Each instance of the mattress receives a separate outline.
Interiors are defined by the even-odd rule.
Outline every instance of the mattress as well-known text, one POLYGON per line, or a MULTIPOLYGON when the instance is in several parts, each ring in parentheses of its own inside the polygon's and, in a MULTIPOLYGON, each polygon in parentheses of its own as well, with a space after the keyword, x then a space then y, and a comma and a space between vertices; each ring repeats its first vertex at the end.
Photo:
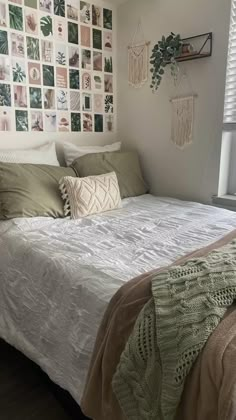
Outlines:
POLYGON ((124 283, 138 275, 156 268, 167 265, 182 255, 218 240, 236 227, 236 213, 209 206, 167 198, 159 198, 149 195, 123 200, 123 208, 118 210, 74 221, 68 219, 34 218, 16 219, 0 223, 0 336, 38 364, 49 376, 53 381, 71 393, 75 400, 79 403, 82 395, 91 356, 98 328, 105 310, 112 296, 124 283))

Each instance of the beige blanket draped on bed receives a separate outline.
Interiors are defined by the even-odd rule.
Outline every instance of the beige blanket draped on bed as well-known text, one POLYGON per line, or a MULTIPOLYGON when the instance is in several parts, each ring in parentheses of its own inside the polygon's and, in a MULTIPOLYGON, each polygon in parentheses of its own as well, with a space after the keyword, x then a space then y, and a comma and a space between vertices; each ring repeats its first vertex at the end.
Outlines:
MULTIPOLYGON (((98 333, 85 389, 81 405, 83 411, 86 415, 94 420, 124 420, 123 415, 112 389, 111 382, 127 340, 133 329, 136 320, 141 310, 151 297, 151 286, 152 272, 132 280, 123 286, 112 299, 105 314, 98 333)), ((190 373, 186 382, 182 400, 178 411, 177 420, 232 420, 236 418, 236 312, 230 308, 225 318, 216 329, 210 338, 190 373)), ((192 253, 176 261, 174 265, 184 263, 188 258, 205 256, 211 251, 228 243, 236 237, 236 230, 220 240, 207 247, 192 253)))

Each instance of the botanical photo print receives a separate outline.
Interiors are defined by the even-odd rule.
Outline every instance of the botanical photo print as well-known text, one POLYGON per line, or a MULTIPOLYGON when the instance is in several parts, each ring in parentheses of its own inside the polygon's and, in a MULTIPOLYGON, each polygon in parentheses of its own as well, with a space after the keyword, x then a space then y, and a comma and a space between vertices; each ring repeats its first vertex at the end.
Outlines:
POLYGON ((68 91, 67 91, 63 89, 59 89, 58 88, 56 97, 57 105, 57 109, 60 110, 68 110, 68 91))
POLYGON ((11 131, 12 127, 12 114, 10 110, 6 109, 0 109, 0 131, 11 131))
POLYGON ((102 25, 102 8, 94 5, 92 5, 92 24, 95 26, 101 27, 102 25))
POLYGON ((29 87, 30 101, 30 107, 32 108, 41 109, 42 107, 42 93, 40 88, 29 87))
POLYGON ((82 75, 82 89, 85 90, 91 90, 91 74, 87 72, 83 72, 82 75))
POLYGON ((38 111, 31 111, 31 130, 34 131, 38 131, 42 132, 43 130, 43 116, 42 112, 38 111))
POLYGON ((25 63, 23 60, 13 59, 12 60, 12 68, 13 82, 22 83, 26 83, 26 72, 25 63))
POLYGON ((16 127, 16 131, 28 131, 29 126, 28 125, 28 112, 26 111, 20 110, 16 110, 15 113, 15 119, 16 127))
POLYGON ((54 86, 54 67, 49 65, 43 65, 43 85, 46 86, 54 86))
POLYGON ((104 111, 104 100, 103 95, 99 94, 94 94, 94 112, 97 113, 101 113, 101 115, 104 111))
POLYGON ((40 58, 39 39, 31 37, 26 37, 27 49, 27 58, 33 60, 39 61, 40 59, 40 58))
POLYGON ((78 44, 79 42, 78 25, 78 24, 72 22, 68 22, 68 42, 74 44, 78 44))
POLYGON ((47 88, 49 89, 44 89, 43 93, 43 97, 44 109, 55 109, 55 91, 53 89, 47 88))
POLYGON ((93 89, 96 90, 101 90, 102 88, 103 83, 102 80, 102 75, 98 73, 99 74, 93 74, 93 89))
POLYGON ((68 86, 67 74, 67 70, 66 68, 58 67, 56 69, 56 86, 62 88, 67 88, 68 86))
POLYGON ((112 32, 104 31, 103 36, 103 38, 104 50, 108 51, 112 51, 112 32))
POLYGON ((40 17, 40 25, 41 35, 46 38, 51 38, 53 34, 53 26, 52 17, 47 15, 40 17))
POLYGON ((0 83, 0 106, 3 106, 10 107, 12 103, 11 102, 11 86, 8 84, 4 84, 0 83))
POLYGON ((72 67, 79 68, 80 60, 80 52, 78 47, 76 46, 69 46, 69 66, 72 67))
POLYGON ((6 31, 0 30, 0 54, 8 55, 9 54, 8 37, 8 33, 6 31))
POLYGON ((56 112, 45 112, 44 117, 44 124, 45 132, 56 132, 57 130, 57 117, 56 112))
POLYGON ((106 95, 105 98, 105 113, 113 113, 113 96, 111 95, 106 95))
POLYGON ((20 108, 27 108, 27 89, 25 86, 19 85, 14 85, 14 101, 15 107, 20 108))
POLYGON ((113 65, 112 56, 107 56, 105 57, 104 58, 104 72, 111 73, 113 72, 113 65))
POLYGON ((91 94, 83 93, 83 111, 86 111, 91 112, 92 110, 92 98, 91 94))
POLYGON ((103 132, 103 115, 95 114, 94 117, 94 128, 95 132, 103 132))
POLYGON ((80 111, 80 92, 76 91, 70 91, 70 109, 73 111, 80 111))
POLYGON ((25 31, 30 34, 37 35, 38 35, 38 15, 37 11, 31 8, 25 8, 25 31))
POLYGON ((86 132, 92 132, 93 130, 93 121, 92 114, 86 113, 84 113, 83 116, 83 131, 86 132))
POLYGON ((54 14, 58 16, 65 17, 65 0, 54 0, 54 14))
MULTIPOLYGON (((23 58, 25 56, 24 37, 23 35, 15 33, 11 33, 11 54, 14 56, 23 58)), ((1 43, 1 39, 0 41, 1 43)))
POLYGON ((66 66, 67 58, 67 54, 66 45, 64 44, 56 44, 55 49, 55 56, 56 62, 57 64, 62 66, 66 66))
POLYGON ((69 69, 69 70, 70 89, 80 89, 80 74, 79 70, 75 69, 69 69))
POLYGON ((1 1, 0 4, 0 26, 2 27, 6 27, 7 25, 7 14, 6 3, 5 3, 1 1))
POLYGON ((82 51, 82 68, 87 70, 91 70, 91 51, 86 49, 85 49, 83 50, 82 51))
POLYGON ((112 30, 112 10, 106 9, 104 7, 103 12, 103 25, 104 29, 107 29, 112 30))
POLYGON ((109 114, 105 116, 105 130, 106 132, 110 132, 114 131, 114 122, 113 115, 111 114, 109 114))
POLYGON ((101 52, 95 52, 94 50, 93 55, 93 70, 96 71, 101 71, 103 70, 102 66, 102 62, 103 56, 101 52))
POLYGON ((104 82, 105 92, 108 93, 113 93, 113 76, 109 74, 105 74, 104 77, 104 82))
POLYGON ((74 132, 80 132, 81 130, 81 115, 78 113, 71 113, 71 131, 74 132))
POLYGON ((91 47, 91 28, 88 26, 81 25, 80 28, 80 40, 81 46, 89 48, 91 47))
POLYGON ((96 49, 102 50, 102 31, 98 29, 93 29, 93 48, 96 49))
POLYGON ((69 113, 67 112, 59 112, 58 115, 58 131, 61 132, 66 132, 70 131, 70 122, 69 113))
POLYGON ((68 19, 78 21, 79 16, 79 12, 78 8, 79 6, 79 2, 76 0, 67 0, 67 17, 68 19))
POLYGON ((56 40, 61 41, 65 41, 67 38, 67 23, 65 19, 58 17, 54 17, 54 36, 56 40))
POLYGON ((0 81, 10 81, 10 60, 9 58, 4 56, 0 56, 0 81))
POLYGON ((23 31, 23 10, 22 8, 15 5, 13 5, 9 4, 9 16, 10 28, 13 29, 20 31, 23 31))
POLYGON ((28 70, 29 84, 37 85, 41 85, 41 70, 40 65, 39 63, 29 62, 28 63, 28 70))
POLYGON ((52 63, 53 61, 53 43, 50 41, 45 40, 41 40, 41 53, 42 61, 48 63, 52 63))
POLYGON ((90 3, 84 2, 85 1, 80 1, 80 19, 81 23, 91 24, 91 7, 90 3))
POLYGON ((39 8, 40 10, 45 12, 48 13, 52 13, 52 0, 39 0, 39 8))

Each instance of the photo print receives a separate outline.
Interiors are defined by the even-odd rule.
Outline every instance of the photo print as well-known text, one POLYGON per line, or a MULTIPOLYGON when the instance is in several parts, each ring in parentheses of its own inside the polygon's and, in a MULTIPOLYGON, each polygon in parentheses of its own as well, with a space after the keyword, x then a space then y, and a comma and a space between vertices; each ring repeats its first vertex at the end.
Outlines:
POLYGON ((67 73, 67 69, 65 68, 57 67, 56 70, 56 86, 62 88, 67 88, 68 86, 67 73))
POLYGON ((47 15, 40 17, 40 25, 41 35, 46 38, 51 38, 53 34, 53 24, 52 17, 48 15, 47 15))
POLYGON ((49 86, 53 87, 54 85, 54 67, 49 65, 44 65, 42 66, 43 74, 43 85, 45 86, 49 86))
POLYGON ((30 108, 42 109, 42 93, 40 88, 31 87, 29 88, 30 104, 30 108))
POLYGON ((57 16, 65 17, 65 0, 54 0, 54 14, 57 16))
POLYGON ((102 50, 102 31, 98 29, 93 29, 93 48, 96 49, 102 50))
POLYGON ((73 111, 80 111, 80 92, 76 91, 70 91, 70 109, 73 111))
POLYGON ((105 74, 104 77, 104 88, 106 93, 113 93, 113 76, 108 74, 105 74))
POLYGON ((83 93, 83 97, 82 95, 83 101, 83 111, 86 111, 91 112, 92 110, 92 98, 91 94, 83 93))
POLYGON ((93 130, 93 119, 92 114, 86 113, 84 113, 83 116, 83 131, 86 132, 92 132, 93 130))
POLYGON ((43 113, 39 111, 31 111, 31 131, 43 131, 43 113))
POLYGON ((63 89, 58 89, 57 92, 56 99, 57 105, 57 109, 60 110, 68 110, 68 91, 63 89))
POLYGON ((103 56, 101 52, 98 52, 94 51, 93 54, 93 70, 96 71, 101 71, 103 70, 102 66, 102 62, 103 56))
POLYGON ((82 52, 82 68, 87 70, 91 70, 91 51, 86 49, 83 49, 82 52))
POLYGON ((10 61, 9 57, 1 56, 0 57, 0 82, 3 81, 10 81, 10 61))
POLYGON ((14 103, 15 107, 20 108, 27 108, 27 89, 25 86, 19 85, 14 85, 14 103))
POLYGON ((113 113, 113 95, 106 95, 105 98, 105 113, 113 113))
POLYGON ((69 113, 67 112, 59 112, 58 115, 58 131, 61 132, 66 132, 70 131, 70 124, 69 113))
POLYGON ((39 39, 27 36, 26 38, 27 50, 27 58, 33 60, 39 61, 40 59, 40 58, 39 39))
POLYGON ((29 84, 37 85, 41 85, 41 68, 39 63, 29 62, 28 63, 28 70, 29 84))
POLYGON ((36 37, 39 33, 38 20, 38 15, 37 11, 31 8, 25 8, 25 31, 29 34, 36 35, 36 37))
POLYGON ((89 48, 91 47, 91 28, 89 26, 85 26, 81 25, 80 28, 80 40, 81 46, 89 48))
POLYGON ((104 59, 104 72, 109 73, 113 73, 113 65, 112 56, 105 56, 104 59))
POLYGON ((104 29, 107 29, 112 30, 112 10, 106 9, 104 7, 103 12, 103 25, 104 29))
POLYGON ((67 0, 67 17, 68 19, 78 21, 79 16, 79 12, 78 8, 79 3, 78 0, 67 0))
POLYGON ((0 30, 0 54, 7 55, 9 54, 9 50, 8 37, 8 33, 6 31, 0 30))
POLYGON ((104 50, 108 51, 112 51, 112 32, 104 31, 103 36, 103 42, 104 50))
POLYGON ((67 24, 66 20, 59 17, 54 17, 54 36, 56 40, 61 41, 65 41, 67 38, 67 24))
POLYGON ((56 112, 45 112, 44 117, 44 122, 45 132, 56 132, 57 130, 57 116, 56 112))
POLYGON ((102 79, 102 75, 99 73, 97 74, 93 74, 93 89, 96 90, 101 90, 103 85, 102 79))
POLYGON ((69 46, 69 66, 72 67, 79 68, 80 60, 80 54, 79 47, 75 46, 69 46))
POLYGON ((85 1, 80 1, 80 19, 81 23, 91 24, 91 7, 90 3, 84 2, 85 1))
POLYGON ((15 113, 15 119, 16 127, 16 131, 24 131, 24 132, 28 131, 29 127, 28 118, 28 111, 22 110, 16 110, 15 113))
MULTIPOLYGON (((22 5, 23 1, 24 0, 11 0, 11 2, 19 5, 22 5)), ((28 0, 26 0, 26 1, 27 1, 28 0)))
POLYGON ((69 85, 70 89, 80 89, 80 71, 76 69, 69 69, 69 85))
POLYGON ((45 40, 41 40, 41 53, 42 61, 48 63, 52 63, 53 61, 53 43, 50 41, 45 40))
POLYGON ((12 127, 12 114, 11 110, 7 109, 0 108, 0 131, 11 131, 12 127))
POLYGON ((65 44, 61 44, 57 43, 55 47, 55 56, 56 62, 57 64, 62 66, 66 66, 67 60, 67 53, 66 46, 65 44))
POLYGON ((71 113, 71 131, 74 132, 80 132, 81 130, 81 115, 78 113, 71 113))
POLYGON ((5 3, 1 1, 0 4, 0 27, 6 27, 7 25, 7 12, 6 3, 5 3))
MULTIPOLYGON (((38 0, 24 0, 24 5, 30 8, 36 9, 38 8, 37 1, 38 0)), ((15 1, 16 3, 16 0, 15 1)))
POLYGON ((82 89, 85 90, 91 90, 91 74, 87 72, 83 72, 82 75, 82 89))
MULTIPOLYGON (((11 54, 14 56, 22 58, 25 56, 24 37, 23 35, 15 33, 11 33, 11 54)), ((0 43, 1 41, 1 36, 0 38, 0 43)), ((1 48, 0 51, 1 53, 1 48)))
POLYGON ((97 132, 103 132, 103 115, 97 114, 95 114, 94 117, 94 131, 97 132))
POLYGON ((78 25, 78 24, 72 22, 68 22, 68 42, 74 44, 78 44, 79 42, 78 25))
POLYGON ((94 112, 97 113, 101 113, 101 115, 104 111, 104 102, 103 102, 104 100, 103 95, 99 94, 94 94, 94 112))
POLYGON ((9 4, 9 18, 10 28, 14 30, 21 31, 23 31, 23 9, 20 7, 15 5, 9 4))
POLYGON ((4 84, 0 83, 0 106, 3 107, 11 107, 12 103, 11 98, 11 86, 8 84, 4 84))
POLYGON ((53 89, 47 88, 48 89, 44 89, 43 93, 43 97, 44 109, 55 109, 55 91, 53 89))
POLYGON ((113 115, 111 114, 107 115, 105 115, 105 131, 108 132, 113 132, 114 130, 114 122, 113 115))
POLYGON ((12 68, 13 82, 22 83, 26 83, 26 72, 25 63, 23 60, 13 59, 12 60, 12 68))
POLYGON ((44 12, 48 13, 52 13, 52 0, 39 0, 39 9, 44 12))
POLYGON ((92 24, 95 26, 101 27, 102 25, 102 8, 98 6, 94 5, 92 5, 92 24))

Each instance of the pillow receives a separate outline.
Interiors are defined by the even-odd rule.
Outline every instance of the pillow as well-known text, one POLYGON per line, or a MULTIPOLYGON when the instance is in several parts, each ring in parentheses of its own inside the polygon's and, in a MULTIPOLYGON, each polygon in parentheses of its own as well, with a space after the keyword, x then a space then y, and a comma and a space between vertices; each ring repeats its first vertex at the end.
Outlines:
POLYGON ((60 166, 58 161, 56 152, 55 143, 48 143, 38 148, 30 149, 23 150, 25 149, 18 149, 20 150, 12 149, 0 149, 0 162, 17 163, 45 164, 49 165, 60 166))
POLYGON ((66 215, 70 214, 72 219, 75 219, 116 209, 121 207, 121 198, 116 174, 114 172, 98 176, 93 176, 82 178, 65 177, 61 179, 59 187, 62 193, 62 197, 65 201, 64 213, 66 215))
POLYGON ((75 171, 78 176, 83 177, 94 175, 99 175, 113 171, 116 172, 118 180, 121 196, 123 198, 141 195, 146 193, 148 189, 143 179, 140 167, 138 155, 136 152, 126 152, 112 153, 106 152, 108 153, 90 154, 79 158, 74 161, 71 166, 75 171))
POLYGON ((63 145, 65 161, 67 166, 70 166, 71 164, 74 160, 87 154, 96 153, 111 152, 120 151, 121 147, 121 142, 117 142, 110 145, 102 146, 77 146, 73 144, 69 143, 64 143, 63 145))
POLYGON ((63 202, 58 187, 59 180, 65 176, 76 176, 75 172, 70 168, 45 165, 28 164, 0 163, 0 219, 10 219, 18 217, 34 217, 39 216, 64 217, 63 202))

